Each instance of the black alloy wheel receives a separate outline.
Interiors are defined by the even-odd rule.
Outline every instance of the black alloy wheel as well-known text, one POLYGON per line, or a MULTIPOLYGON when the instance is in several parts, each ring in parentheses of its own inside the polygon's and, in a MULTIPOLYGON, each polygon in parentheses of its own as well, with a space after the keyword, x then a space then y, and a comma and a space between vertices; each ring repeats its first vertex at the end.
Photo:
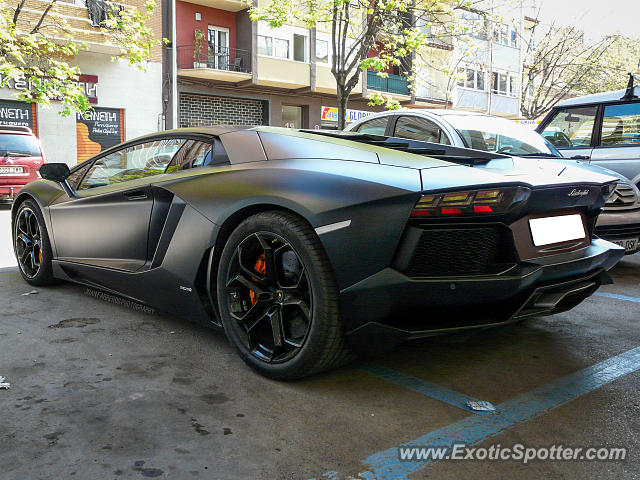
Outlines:
POLYGON ((304 219, 288 212, 271 211, 257 214, 244 220, 232 233, 223 248, 217 272, 217 301, 225 333, 245 362, 265 376, 283 380, 300 378, 344 363, 350 359, 339 317, 338 291, 328 259, 316 233, 304 219))
POLYGON ((30 278, 34 278, 37 274, 40 268, 42 260, 42 241, 39 223, 34 211, 30 208, 26 206, 19 211, 15 224, 15 233, 14 231, 16 257, 20 268, 24 275, 30 278))
POLYGON ((299 256, 288 242, 280 236, 270 232, 256 232, 245 238, 236 248, 227 272, 226 283, 228 290, 228 307, 230 316, 236 321, 245 343, 246 348, 257 358, 268 363, 280 363, 289 360, 299 352, 308 336, 312 319, 313 311, 311 288, 306 270, 299 256))
POLYGON ((13 220, 13 230, 14 250, 20 272, 25 280, 32 285, 46 285, 54 282, 51 263, 52 255, 49 239, 43 217, 36 203, 32 199, 27 199, 19 207, 13 220))

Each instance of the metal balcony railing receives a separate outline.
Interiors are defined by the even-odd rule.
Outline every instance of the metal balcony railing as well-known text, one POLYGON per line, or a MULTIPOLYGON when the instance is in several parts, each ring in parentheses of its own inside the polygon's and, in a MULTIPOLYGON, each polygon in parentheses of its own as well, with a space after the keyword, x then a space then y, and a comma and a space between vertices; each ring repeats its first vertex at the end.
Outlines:
POLYGON ((178 46, 177 58, 178 68, 183 69, 211 69, 247 73, 251 73, 251 60, 250 51, 226 47, 217 47, 212 44, 201 47, 201 51, 196 53, 194 45, 188 45, 178 46))
POLYGON ((379 76, 376 71, 367 71, 367 87, 368 89, 391 93, 405 95, 409 95, 409 91, 408 87, 407 78, 399 75, 389 74, 387 78, 379 76))

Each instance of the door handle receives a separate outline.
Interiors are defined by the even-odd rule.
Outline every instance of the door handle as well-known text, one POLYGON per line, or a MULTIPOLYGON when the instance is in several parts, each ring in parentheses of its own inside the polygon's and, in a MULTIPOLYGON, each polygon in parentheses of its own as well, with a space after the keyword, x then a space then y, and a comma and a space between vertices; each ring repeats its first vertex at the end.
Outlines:
POLYGON ((590 158, 590 156, 586 155, 577 155, 570 157, 570 159, 579 160, 589 160, 590 158))
POLYGON ((132 191, 129 191, 124 193, 124 195, 127 199, 132 201, 135 200, 142 200, 147 198, 147 194, 145 191, 141 190, 136 190, 132 191))

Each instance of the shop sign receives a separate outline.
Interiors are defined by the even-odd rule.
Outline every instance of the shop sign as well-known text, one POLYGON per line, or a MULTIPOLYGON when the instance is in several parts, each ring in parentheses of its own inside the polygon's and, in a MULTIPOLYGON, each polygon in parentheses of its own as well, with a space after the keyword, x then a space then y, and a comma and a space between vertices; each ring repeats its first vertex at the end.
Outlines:
POLYGON ((0 100, 0 125, 25 126, 31 129, 37 135, 37 125, 35 112, 36 104, 32 104, 25 102, 9 100, 0 100))
MULTIPOLYGON (((74 82, 81 87, 91 104, 98 104, 98 75, 85 75, 83 74, 78 77, 78 81, 74 82)), ((27 91, 31 90, 31 81, 24 77, 15 80, 11 78, 7 79, 0 74, 0 83, 3 87, 12 90, 23 91, 27 91)))
POLYGON ((81 162, 97 154, 106 149, 116 145, 124 141, 124 110, 107 108, 95 107, 84 114, 80 113, 76 113, 77 155, 77 161, 81 162))
MULTIPOLYGON (((346 116, 346 122, 349 123, 354 122, 371 115, 376 112, 356 110, 347 109, 346 116)), ((321 121, 325 121, 338 122, 338 107, 332 107, 322 106, 321 121)))

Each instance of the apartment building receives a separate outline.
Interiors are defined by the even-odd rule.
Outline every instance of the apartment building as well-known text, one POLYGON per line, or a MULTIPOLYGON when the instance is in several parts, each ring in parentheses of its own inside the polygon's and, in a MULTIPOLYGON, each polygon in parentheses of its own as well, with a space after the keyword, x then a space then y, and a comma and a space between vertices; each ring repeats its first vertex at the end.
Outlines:
MULTIPOLYGON (((170 84, 165 85, 165 99, 176 97, 175 108, 178 113, 175 123, 171 117, 173 109, 168 100, 166 110, 167 124, 183 127, 201 125, 229 123, 236 124, 260 124, 301 128, 334 128, 337 124, 336 84, 331 71, 331 37, 329 32, 297 26, 285 26, 273 29, 263 22, 251 22, 246 2, 241 0, 176 0, 176 53, 175 92, 170 84)), ((433 106, 441 104, 441 100, 418 99, 410 92, 406 75, 398 67, 390 68, 385 77, 378 76, 376 71, 364 71, 350 98, 346 121, 351 121, 383 108, 368 106, 372 93, 379 92, 404 105, 433 106)), ((167 58, 165 73, 171 79, 171 59, 167 58)), ((167 3, 164 17, 170 18, 172 5, 167 3)), ((171 23, 165 25, 165 36, 171 37, 171 23)))
MULTIPOLYGON (((30 127, 40 139, 49 162, 65 162, 72 165, 124 140, 155 131, 162 127, 162 99, 161 95, 162 79, 162 54, 160 44, 153 52, 143 71, 135 67, 129 67, 126 62, 110 60, 121 52, 119 47, 112 42, 108 34, 93 26, 96 19, 90 16, 89 10, 93 8, 93 13, 99 12, 100 4, 94 4, 95 0, 69 2, 58 0, 56 9, 74 32, 74 39, 87 45, 87 50, 83 51, 69 62, 79 66, 83 75, 78 79, 94 108, 85 115, 77 114, 65 117, 60 116, 61 106, 55 101, 48 107, 17 101, 14 95, 17 91, 29 89, 27 78, 9 82, 7 86, 0 89, 0 124, 24 125, 30 127)), ((29 20, 37 19, 50 2, 42 0, 26 0, 22 18, 29 20)), ((158 7, 150 24, 160 39, 161 13, 158 7)), ((133 0, 130 5, 143 5, 143 0, 133 0)))
POLYGON ((458 23, 466 27, 466 34, 455 37, 441 47, 440 61, 432 63, 419 74, 416 92, 418 97, 429 97, 442 100, 444 107, 486 113, 516 119, 520 117, 521 82, 523 71, 523 61, 527 46, 528 31, 535 25, 535 21, 524 13, 531 10, 530 1, 510 2, 496 2, 488 0, 482 3, 475 3, 473 7, 484 12, 461 10, 458 14, 458 23), (455 76, 445 75, 443 71, 458 72, 455 76))

